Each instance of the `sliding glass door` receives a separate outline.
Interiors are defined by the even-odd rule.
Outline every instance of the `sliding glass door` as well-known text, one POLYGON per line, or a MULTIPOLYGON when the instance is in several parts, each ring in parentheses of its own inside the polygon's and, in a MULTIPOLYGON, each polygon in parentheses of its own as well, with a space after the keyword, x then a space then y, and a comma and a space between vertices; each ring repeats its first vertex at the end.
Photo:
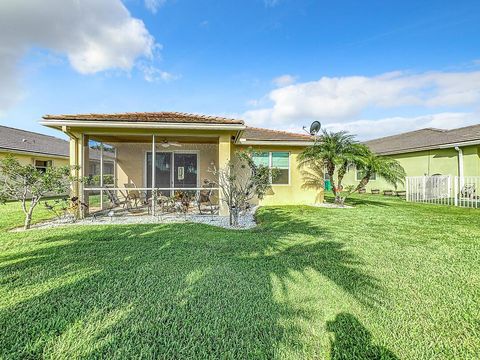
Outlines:
MULTIPOLYGON (((172 157, 172 153, 166 152, 156 152, 155 161, 155 188, 171 188, 172 157)), ((152 187, 152 153, 148 151, 146 159, 146 164, 147 180, 146 185, 148 188, 152 187)), ((160 193, 165 196, 170 196, 170 191, 164 190, 160 193)))
POLYGON ((197 187, 197 154, 178 153, 174 153, 174 188, 193 188, 197 187))
MULTIPOLYGON (((170 152, 156 152, 155 161, 155 187, 167 189, 170 188, 193 188, 197 187, 198 181, 198 158, 196 153, 170 152)), ((147 151, 146 160, 146 187, 152 187, 152 153, 147 151)), ((166 196, 172 196, 172 190, 162 190, 160 193, 166 196)))

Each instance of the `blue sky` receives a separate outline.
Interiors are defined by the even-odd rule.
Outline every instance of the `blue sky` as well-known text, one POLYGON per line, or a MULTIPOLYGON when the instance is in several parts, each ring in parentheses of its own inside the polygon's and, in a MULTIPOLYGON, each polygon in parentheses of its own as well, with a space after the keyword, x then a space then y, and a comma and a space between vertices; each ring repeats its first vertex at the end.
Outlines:
POLYGON ((251 125, 298 131, 313 120, 320 120, 328 129, 352 131, 364 139, 430 126, 454 127, 480 123, 480 1, 333 1, 253 0, 234 1, 140 0, 104 0, 101 6, 93 0, 45 0, 38 6, 26 0, 0 0, 0 46, 0 77, 6 79, 0 87, 0 124, 57 134, 38 125, 41 115, 49 113, 70 113, 152 111, 178 111, 221 115, 242 118, 251 125))

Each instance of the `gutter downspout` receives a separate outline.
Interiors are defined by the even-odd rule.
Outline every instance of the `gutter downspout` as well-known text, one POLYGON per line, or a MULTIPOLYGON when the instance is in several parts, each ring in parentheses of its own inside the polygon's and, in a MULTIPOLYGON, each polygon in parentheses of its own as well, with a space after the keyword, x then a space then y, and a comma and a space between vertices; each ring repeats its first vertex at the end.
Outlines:
POLYGON ((236 135, 235 135, 233 143, 235 144, 235 145, 239 143, 239 140, 244 131, 245 130, 240 130, 238 131, 237 131, 236 135))
POLYGON ((455 146, 455 149, 458 153, 458 176, 461 178, 463 178, 464 174, 463 159, 463 151, 459 146, 455 146))

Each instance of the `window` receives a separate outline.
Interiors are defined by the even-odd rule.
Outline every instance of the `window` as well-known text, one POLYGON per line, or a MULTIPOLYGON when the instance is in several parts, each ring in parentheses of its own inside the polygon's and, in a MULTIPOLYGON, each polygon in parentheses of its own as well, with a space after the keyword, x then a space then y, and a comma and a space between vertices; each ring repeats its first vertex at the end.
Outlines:
POLYGON ((257 152, 253 154, 253 159, 254 163, 258 166, 265 166, 271 169, 278 169, 278 174, 274 180, 273 178, 272 184, 277 185, 289 185, 289 152, 257 152))
POLYGON ((52 161, 50 160, 35 160, 35 161, 34 165, 37 170, 44 173, 44 171, 45 173, 47 168, 52 166, 52 161))
POLYGON ((105 162, 104 165, 104 170, 103 168, 104 175, 114 175, 114 164, 110 162, 105 162))
POLYGON ((97 164, 91 161, 89 161, 89 176, 93 176, 98 174, 100 173, 99 166, 97 170, 97 164))
MULTIPOLYGON (((356 172, 356 179, 357 181, 361 181, 364 176, 364 171, 362 170, 357 169, 356 172)), ((377 174, 373 173, 370 178, 370 181, 372 181, 376 180, 376 175, 377 174)))

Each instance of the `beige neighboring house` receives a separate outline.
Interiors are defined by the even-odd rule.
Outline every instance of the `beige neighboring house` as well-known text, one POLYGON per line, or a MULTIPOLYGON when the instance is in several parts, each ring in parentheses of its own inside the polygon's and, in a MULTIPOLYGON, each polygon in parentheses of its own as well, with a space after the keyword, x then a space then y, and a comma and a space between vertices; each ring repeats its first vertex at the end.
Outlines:
MULTIPOLYGON (((4 158, 7 154, 12 154, 22 165, 31 164, 41 171, 51 166, 67 166, 70 164, 69 157, 69 141, 48 135, 5 126, 0 126, 0 159, 4 158)), ((100 152, 97 148, 90 151, 90 167, 86 176, 94 176, 100 174, 100 152)), ((106 152, 104 158, 104 174, 113 174, 113 156, 106 152)))
POLYGON ((69 165, 69 143, 65 140, 51 136, 29 131, 4 126, 0 126, 0 158, 4 158, 8 154, 14 155, 21 164, 30 164, 41 170, 45 169, 49 166, 62 166, 69 165))

